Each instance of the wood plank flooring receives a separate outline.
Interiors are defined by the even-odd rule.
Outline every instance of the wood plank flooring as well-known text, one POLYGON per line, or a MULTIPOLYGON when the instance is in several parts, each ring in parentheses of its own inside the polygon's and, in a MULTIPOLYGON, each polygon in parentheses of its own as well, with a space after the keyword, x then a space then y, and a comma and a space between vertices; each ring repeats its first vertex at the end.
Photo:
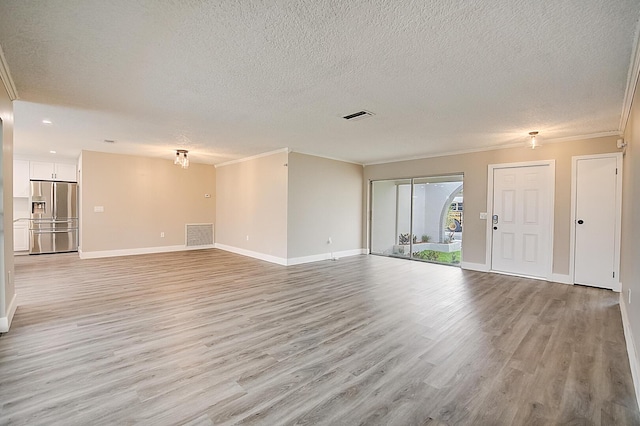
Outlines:
POLYGON ((20 303, 10 332, 0 337, 0 424, 87 425, 115 424, 190 425, 233 424, 283 425, 296 424, 482 425, 557 424, 613 425, 640 424, 625 346, 616 292, 462 270, 451 267, 367 255, 285 268, 217 250, 199 251, 79 261, 76 254, 16 257, 16 283, 20 303))

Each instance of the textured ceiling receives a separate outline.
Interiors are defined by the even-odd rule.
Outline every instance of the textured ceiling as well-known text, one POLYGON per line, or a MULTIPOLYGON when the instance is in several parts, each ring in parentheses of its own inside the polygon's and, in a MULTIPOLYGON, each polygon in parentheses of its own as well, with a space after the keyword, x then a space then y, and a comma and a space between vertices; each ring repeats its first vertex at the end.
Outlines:
POLYGON ((299 151, 363 163, 501 146, 521 141, 531 129, 550 139, 618 131, 640 10, 638 0, 506 0, 484 1, 453 0, 355 1, 333 0, 264 1, 130 0, 3 0, 0 4, 0 41, 22 102, 16 104, 16 153, 46 154, 51 148, 71 156, 85 149, 171 157, 171 149, 187 147, 195 161, 218 163, 285 147, 299 151), (366 120, 347 122, 341 116, 363 109, 376 113, 366 120), (55 124, 43 127, 41 119, 50 118, 55 124), (116 139, 116 144, 106 145, 102 139, 116 139))

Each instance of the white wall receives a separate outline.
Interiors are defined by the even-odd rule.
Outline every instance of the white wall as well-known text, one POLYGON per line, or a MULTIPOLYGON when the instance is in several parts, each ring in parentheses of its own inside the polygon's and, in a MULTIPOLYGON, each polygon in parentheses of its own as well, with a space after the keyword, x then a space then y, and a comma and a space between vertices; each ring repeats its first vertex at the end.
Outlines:
POLYGON ((2 227, 0 231, 0 332, 8 332, 16 306, 16 295, 14 283, 13 231, 13 106, 3 84, 0 84, 0 111, 1 131, 0 135, 2 146, 1 171, 1 178, 0 187, 2 195, 2 203, 0 207, 0 215, 2 215, 2 227))
POLYGON ((329 257, 333 254, 361 252, 362 232, 363 169, 360 165, 293 152, 288 155, 288 228, 287 249, 289 262, 299 260, 306 257, 329 257), (329 237, 333 243, 328 244, 329 237))
POLYGON ((82 151, 79 170, 81 178, 79 187, 81 208, 80 248, 82 257, 98 257, 119 254, 173 250, 185 247, 185 225, 189 223, 215 223, 215 169, 211 165, 192 163, 188 169, 183 169, 173 164, 172 159, 162 159, 88 151, 82 151), (104 212, 93 211, 96 206, 104 207, 104 212))
POLYGON ((281 151, 275 153, 216 167, 216 245, 228 250, 245 254, 286 265, 287 253, 287 213, 288 151, 281 151))
POLYGON ((625 133, 625 139, 628 143, 623 162, 623 197, 621 264, 621 278, 622 286, 621 303, 626 326, 625 333, 628 340, 628 346, 631 368, 634 373, 634 379, 636 386, 636 394, 640 404, 640 277, 640 158, 640 83, 636 88, 631 112, 625 133), (629 292, 631 292, 631 304, 629 300, 629 292))

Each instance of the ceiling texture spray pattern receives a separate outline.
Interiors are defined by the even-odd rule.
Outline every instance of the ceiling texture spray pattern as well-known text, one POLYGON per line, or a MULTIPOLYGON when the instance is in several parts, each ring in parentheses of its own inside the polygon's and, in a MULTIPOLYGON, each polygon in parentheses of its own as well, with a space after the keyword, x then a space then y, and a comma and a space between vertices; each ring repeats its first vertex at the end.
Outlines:
POLYGON ((178 148, 187 147, 194 162, 219 163, 284 147, 303 152, 363 163, 468 150, 488 149, 522 142, 533 129, 548 139, 617 132, 640 14, 640 2, 635 0, 495 1, 444 0, 362 1, 318 0, 279 1, 115 0, 51 0, 47 1, 3 0, 0 4, 0 40, 21 100, 16 103, 16 153, 32 154, 55 147, 71 156, 84 149, 168 157, 178 148), (342 116, 365 109, 376 114, 365 120, 348 122, 342 116), (55 123, 45 128, 39 124, 45 116, 55 123), (105 145, 103 139, 115 139, 117 144, 105 145))

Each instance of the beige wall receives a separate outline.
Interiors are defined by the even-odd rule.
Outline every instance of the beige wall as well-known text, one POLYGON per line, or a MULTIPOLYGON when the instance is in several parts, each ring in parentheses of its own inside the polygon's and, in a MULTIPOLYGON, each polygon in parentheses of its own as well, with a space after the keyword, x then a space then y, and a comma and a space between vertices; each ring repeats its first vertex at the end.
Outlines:
POLYGON ((215 168, 210 165, 192 163, 188 169, 183 169, 173 164, 173 160, 167 160, 134 156, 83 151, 81 156, 80 187, 82 226, 80 230, 80 248, 83 253, 102 251, 185 245, 185 223, 215 223, 215 168), (104 206, 104 213, 94 212, 94 206, 104 206), (165 238, 160 237, 161 232, 165 232, 165 238), (210 194, 212 198, 205 198, 205 194, 210 194))
MULTIPOLYGON (((487 212, 487 187, 488 165, 539 160, 556 160, 556 165, 554 254, 553 273, 567 275, 569 271, 571 185, 571 156, 610 152, 618 152, 616 145, 616 136, 557 143, 549 143, 535 150, 519 147, 465 154, 390 163, 368 166, 364 170, 365 184, 371 180, 442 175, 457 173, 464 173, 464 198, 465 222, 463 244, 463 262, 485 264, 486 225, 488 221, 479 219, 479 212, 487 212)), ((364 245, 368 246, 368 233, 364 232, 364 245)))
POLYGON ((363 167, 359 165, 297 153, 290 153, 288 161, 288 259, 293 258, 362 249, 362 197, 363 167), (327 244, 330 236, 333 244, 327 244))
POLYGON ((283 151, 277 153, 221 166, 216 168, 216 205, 216 243, 239 249, 276 257, 284 261, 287 257, 287 184, 288 176, 287 169, 288 153, 283 151))
POLYGON ((13 275, 14 271, 13 244, 13 132, 13 106, 4 86, 0 83, 0 119, 2 123, 2 133, 1 137, 2 147, 2 205, 0 209, 2 216, 4 232, 0 231, 0 269, 1 273, 0 278, 0 318, 6 317, 10 305, 15 295, 15 291, 13 275))
MULTIPOLYGON (((622 300, 625 305, 633 338, 636 345, 640 345, 640 237, 640 91, 640 87, 636 87, 633 105, 625 133, 624 138, 628 144, 623 161, 623 205, 621 262, 622 300), (630 289, 632 294, 632 304, 629 304, 628 295, 630 289)), ((640 362, 635 353, 637 366, 640 362)), ((636 390, 638 395, 640 390, 636 390)))

